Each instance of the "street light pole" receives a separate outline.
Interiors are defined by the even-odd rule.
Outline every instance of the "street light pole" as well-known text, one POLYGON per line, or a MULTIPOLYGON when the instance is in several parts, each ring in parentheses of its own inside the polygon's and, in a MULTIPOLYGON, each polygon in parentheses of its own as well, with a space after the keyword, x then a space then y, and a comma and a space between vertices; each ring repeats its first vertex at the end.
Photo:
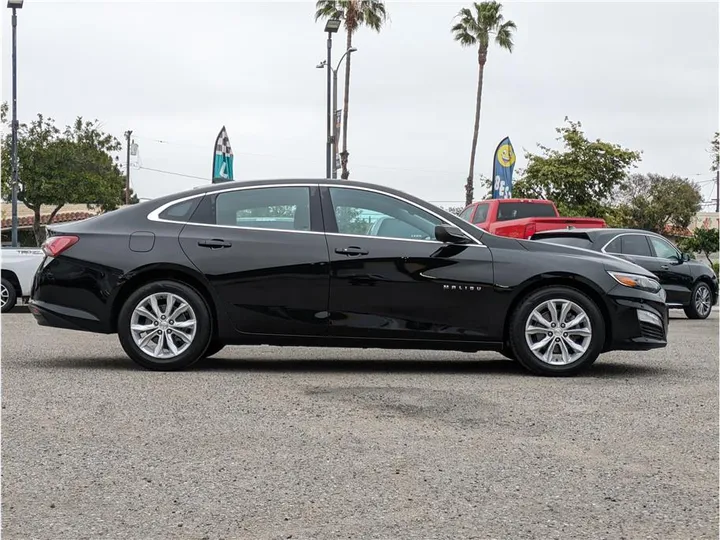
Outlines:
POLYGON ((327 34, 327 58, 326 62, 327 74, 327 94, 326 145, 326 178, 331 178, 332 140, 332 125, 331 98, 331 88, 332 82, 331 75, 331 68, 332 34, 338 31, 341 23, 340 19, 328 19, 324 30, 327 34))
POLYGON ((131 139, 132 129, 125 132, 127 148, 126 149, 126 174, 125 197, 125 204, 129 205, 130 198, 129 194, 130 190, 130 153, 131 139))
MULTIPOLYGON (((341 64, 345 56, 357 51, 357 48, 352 47, 346 51, 340 59, 336 67, 333 71, 333 123, 337 122, 334 119, 337 112, 338 82, 338 72, 341 64)), ((332 153, 332 170, 331 179, 337 179, 337 170, 335 166, 335 157, 338 151, 339 141, 335 131, 333 129, 333 135, 332 140, 333 144, 332 153)))
POLYGON ((332 135, 331 131, 332 127, 332 120, 331 103, 330 99, 331 95, 331 61, 332 39, 332 33, 328 31, 327 48, 327 129, 326 152, 326 178, 331 178, 332 140, 332 135))
POLYGON ((12 148, 12 184, 11 207, 11 241, 12 247, 18 247, 18 217, 17 213, 18 199, 18 133, 17 105, 17 9, 22 8, 23 0, 9 0, 7 6, 12 9, 12 128, 11 126, 12 148))

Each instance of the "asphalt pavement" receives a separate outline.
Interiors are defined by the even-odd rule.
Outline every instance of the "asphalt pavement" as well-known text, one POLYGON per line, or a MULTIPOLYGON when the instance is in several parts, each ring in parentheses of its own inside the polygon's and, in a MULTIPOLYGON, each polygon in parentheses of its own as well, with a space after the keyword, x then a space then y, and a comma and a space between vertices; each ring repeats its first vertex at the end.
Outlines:
POLYGON ((705 321, 689 321, 680 312, 673 314, 669 347, 646 353, 604 354, 586 375, 567 379, 534 377, 498 355, 443 352, 255 347, 231 347, 190 372, 156 373, 139 370, 124 355, 115 337, 38 327, 26 311, 2 315, 2 539, 361 539, 497 538, 718 539, 718 311, 705 321))

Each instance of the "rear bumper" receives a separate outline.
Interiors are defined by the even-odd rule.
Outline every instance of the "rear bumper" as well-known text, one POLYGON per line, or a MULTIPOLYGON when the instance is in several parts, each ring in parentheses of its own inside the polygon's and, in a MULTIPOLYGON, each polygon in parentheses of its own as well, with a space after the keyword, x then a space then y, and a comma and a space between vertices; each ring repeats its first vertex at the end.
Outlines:
POLYGON ((96 317, 88 312, 47 303, 40 301, 31 299, 28 304, 29 310, 39 325, 74 330, 84 331, 98 333, 110 333, 106 325, 96 317))
POLYGON ((668 308, 666 304, 660 301, 635 298, 612 297, 612 307, 614 312, 612 318, 612 339, 605 350, 648 350, 666 347, 669 323, 668 308))

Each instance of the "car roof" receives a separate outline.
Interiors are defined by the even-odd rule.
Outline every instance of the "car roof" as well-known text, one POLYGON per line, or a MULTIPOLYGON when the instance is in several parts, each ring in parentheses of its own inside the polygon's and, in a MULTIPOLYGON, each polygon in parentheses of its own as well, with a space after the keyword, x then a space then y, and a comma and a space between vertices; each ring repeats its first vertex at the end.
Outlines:
POLYGON ((500 203, 529 203, 536 204, 555 205, 552 201, 544 199, 520 198, 509 198, 505 199, 487 199, 478 201, 474 201, 471 205, 486 203, 497 201, 500 203))
POLYGON ((539 232, 532 236, 538 238, 558 236, 587 236, 593 242, 601 238, 623 234, 642 234, 661 237, 662 236, 650 231, 640 229, 620 228, 586 228, 581 229, 558 229, 539 232))

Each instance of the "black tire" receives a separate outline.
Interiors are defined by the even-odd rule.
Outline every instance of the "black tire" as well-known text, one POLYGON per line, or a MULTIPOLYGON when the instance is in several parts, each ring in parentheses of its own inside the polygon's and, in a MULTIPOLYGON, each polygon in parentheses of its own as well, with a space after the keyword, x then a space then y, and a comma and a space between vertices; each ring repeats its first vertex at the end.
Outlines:
POLYGON ((212 340, 209 345, 207 349, 203 355, 203 358, 205 358, 213 356, 219 352, 224 348, 224 344, 216 340, 212 340))
POLYGON ((123 349, 134 362, 147 369, 161 371, 173 371, 188 368, 202 358, 210 343, 213 323, 208 306, 202 297, 192 288, 182 283, 168 280, 164 280, 147 284, 141 287, 130 296, 121 308, 118 319, 118 335, 123 349), (148 354, 135 343, 130 328, 133 311, 142 301, 151 295, 157 293, 171 293, 179 297, 190 305, 195 316, 195 334, 189 346, 178 355, 168 359, 159 359, 148 354))
POLYGON ((709 285, 703 281, 699 281, 695 285, 692 290, 690 298, 690 304, 684 307, 684 312, 689 319, 707 319, 712 310, 713 300, 713 296, 712 291, 709 285), (705 291, 710 303, 706 310, 700 309, 697 304, 698 296, 698 295, 705 291))
MULTIPOLYGON (((605 339, 605 321, 597 305, 588 297, 578 290, 564 286, 551 286, 534 291, 522 300, 512 314, 509 323, 509 341, 517 361, 532 373, 549 376, 567 376, 574 375, 589 367, 597 358, 602 351, 605 339), (570 363, 559 365, 554 365, 537 358, 528 345, 525 334, 525 326, 533 311, 548 300, 569 300, 575 304, 584 311, 590 322, 591 334, 587 348, 581 356, 570 363)), ((560 336, 559 341, 564 339, 560 336)))
POLYGON ((15 287, 11 282, 4 278, 1 279, 2 290, 3 294, 7 294, 5 301, 1 308, 1 312, 5 313, 13 309, 17 302, 17 291, 15 287))

